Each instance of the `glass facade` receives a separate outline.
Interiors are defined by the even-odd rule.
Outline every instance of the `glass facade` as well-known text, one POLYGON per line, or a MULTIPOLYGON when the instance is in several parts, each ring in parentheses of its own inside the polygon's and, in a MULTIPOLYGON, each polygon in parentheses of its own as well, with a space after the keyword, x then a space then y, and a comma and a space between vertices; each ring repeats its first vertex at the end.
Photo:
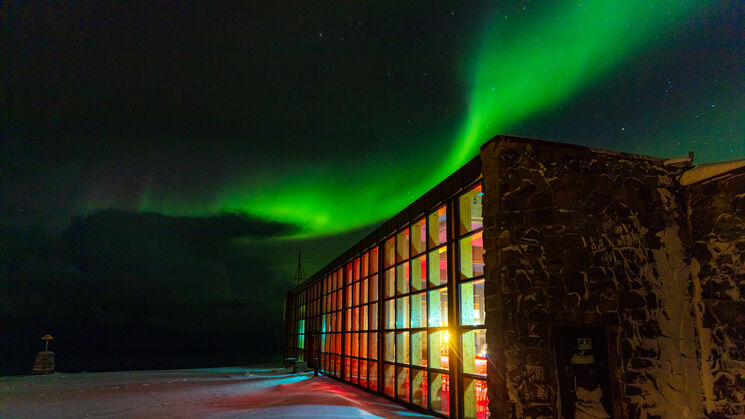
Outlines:
POLYGON ((478 183, 412 219, 365 250, 324 269, 322 276, 315 276, 288 295, 288 352, 298 358, 319 357, 322 373, 387 396, 413 408, 423 409, 438 415, 481 419, 487 417, 484 287, 483 222, 481 214, 482 188, 478 183))

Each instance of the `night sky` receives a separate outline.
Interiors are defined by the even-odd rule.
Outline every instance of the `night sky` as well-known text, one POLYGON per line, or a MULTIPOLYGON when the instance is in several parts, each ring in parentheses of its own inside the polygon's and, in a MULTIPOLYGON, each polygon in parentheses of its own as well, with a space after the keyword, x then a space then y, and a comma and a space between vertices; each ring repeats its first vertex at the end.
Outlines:
POLYGON ((495 2, 246 2, 197 5, 181 2, 52 4, 4 2, 2 32, 2 124, 0 153, 0 374, 28 372, 43 333, 55 334, 58 369, 69 371, 214 365, 253 362, 281 352, 282 299, 293 276, 299 249, 309 275, 476 155, 480 145, 496 134, 509 134, 665 157, 682 157, 694 150, 697 163, 745 158, 745 4, 739 1, 603 1, 575 2, 533 1, 495 2))

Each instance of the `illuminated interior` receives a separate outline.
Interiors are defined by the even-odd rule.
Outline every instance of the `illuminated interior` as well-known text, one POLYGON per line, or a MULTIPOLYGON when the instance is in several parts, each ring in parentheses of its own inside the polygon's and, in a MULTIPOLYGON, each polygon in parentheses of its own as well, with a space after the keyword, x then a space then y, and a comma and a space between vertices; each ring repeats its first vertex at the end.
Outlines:
POLYGON ((302 360, 314 353, 311 340, 318 339, 317 352, 322 373, 386 396, 410 407, 443 416, 482 419, 488 417, 486 375, 487 360, 485 332, 482 186, 477 182, 415 216, 399 228, 388 232, 381 238, 360 251, 334 262, 289 294, 292 329, 288 329, 289 355, 302 360))

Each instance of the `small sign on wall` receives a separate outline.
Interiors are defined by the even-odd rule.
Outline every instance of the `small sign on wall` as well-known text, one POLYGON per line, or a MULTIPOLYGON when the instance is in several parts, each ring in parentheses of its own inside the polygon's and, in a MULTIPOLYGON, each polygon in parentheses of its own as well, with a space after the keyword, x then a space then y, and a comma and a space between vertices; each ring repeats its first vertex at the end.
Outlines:
POLYGON ((590 338, 577 338, 577 349, 580 350, 592 350, 592 339, 590 338))

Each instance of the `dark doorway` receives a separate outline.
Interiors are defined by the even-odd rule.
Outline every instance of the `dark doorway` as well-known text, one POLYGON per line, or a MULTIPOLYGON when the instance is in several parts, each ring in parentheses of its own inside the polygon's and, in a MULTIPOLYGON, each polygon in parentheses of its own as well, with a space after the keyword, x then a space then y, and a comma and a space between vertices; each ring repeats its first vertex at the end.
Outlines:
POLYGON ((556 327, 554 333, 554 341, 560 391, 562 417, 567 419, 582 418, 610 418, 612 414, 611 391, 609 376, 608 355, 606 331, 601 327, 556 327))

